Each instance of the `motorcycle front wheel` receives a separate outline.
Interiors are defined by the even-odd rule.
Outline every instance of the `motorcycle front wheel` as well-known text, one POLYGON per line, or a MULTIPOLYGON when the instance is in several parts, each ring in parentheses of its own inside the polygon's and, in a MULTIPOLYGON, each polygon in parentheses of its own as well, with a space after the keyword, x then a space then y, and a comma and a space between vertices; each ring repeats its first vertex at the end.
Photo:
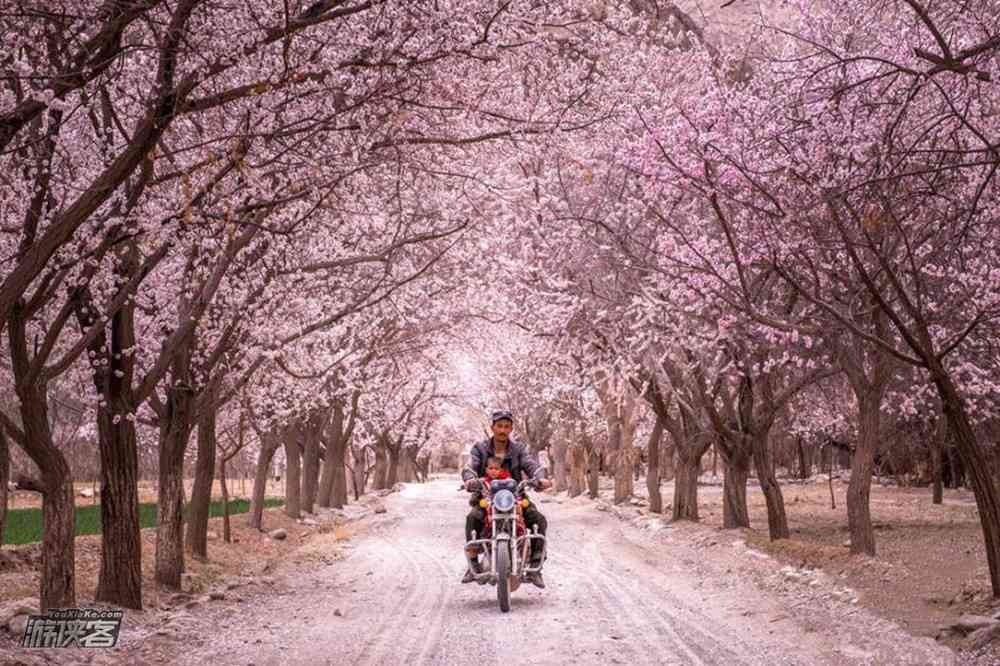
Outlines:
POLYGON ((509 544, 504 544, 497 548, 496 555, 497 595, 501 611, 507 613, 510 609, 510 589, 509 585, 511 564, 510 559, 510 551, 509 544))

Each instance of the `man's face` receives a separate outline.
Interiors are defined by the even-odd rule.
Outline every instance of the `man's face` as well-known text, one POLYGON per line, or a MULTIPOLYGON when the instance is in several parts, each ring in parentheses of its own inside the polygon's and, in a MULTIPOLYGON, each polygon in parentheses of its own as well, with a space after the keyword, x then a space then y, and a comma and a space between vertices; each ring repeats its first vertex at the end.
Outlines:
POLYGON ((513 423, 506 419, 502 419, 492 424, 492 430, 495 442, 506 443, 509 439, 509 437, 513 429, 513 423))

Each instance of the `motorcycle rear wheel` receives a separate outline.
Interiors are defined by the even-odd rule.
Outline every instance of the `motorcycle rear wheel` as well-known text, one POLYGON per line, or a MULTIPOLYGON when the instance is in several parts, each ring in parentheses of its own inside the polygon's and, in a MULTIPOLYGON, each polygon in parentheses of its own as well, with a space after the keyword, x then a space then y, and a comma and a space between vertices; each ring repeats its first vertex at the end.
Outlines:
POLYGON ((497 548, 496 557, 497 595, 501 611, 507 613, 510 609, 510 589, 509 585, 511 564, 509 546, 505 545, 497 548))

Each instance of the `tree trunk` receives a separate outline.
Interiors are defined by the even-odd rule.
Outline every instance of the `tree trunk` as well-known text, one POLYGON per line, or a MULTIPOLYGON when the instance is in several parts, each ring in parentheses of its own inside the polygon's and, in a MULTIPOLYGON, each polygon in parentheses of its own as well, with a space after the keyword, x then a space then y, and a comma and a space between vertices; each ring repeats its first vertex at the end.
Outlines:
POLYGON ((333 496, 333 488, 335 481, 335 471, 337 464, 334 450, 340 447, 340 467, 344 465, 343 445, 344 411, 343 406, 340 402, 336 402, 333 407, 331 416, 324 430, 323 442, 325 446, 325 453, 323 461, 318 498, 318 505, 329 509, 333 496))
POLYGON ((207 550, 207 535, 212 489, 216 464, 216 421, 217 415, 215 409, 208 405, 199 418, 197 440, 198 444, 195 468, 195 477, 188 505, 187 527, 186 538, 188 547, 193 555, 204 559, 208 557, 207 550))
POLYGON ((218 472, 222 499, 223 517, 222 515, 223 525, 223 541, 226 543, 231 543, 231 526, 229 508, 229 495, 227 486, 226 471, 227 461, 224 456, 219 462, 219 468, 218 472))
POLYGON ((262 515, 265 502, 267 483, 271 464, 274 454, 281 443, 280 438, 271 430, 264 435, 261 449, 257 463, 253 488, 250 512, 248 523, 251 528, 262 529, 262 515))
POLYGON ((353 463, 351 470, 351 477, 355 500, 358 500, 365 491, 365 487, 367 479, 367 471, 366 473, 367 460, 366 449, 360 446, 356 447, 352 446, 351 448, 353 463))
POLYGON ((755 469, 767 506, 769 535, 771 540, 786 539, 790 536, 782 493, 774 473, 771 458, 768 433, 769 429, 751 436, 751 445, 755 469))
POLYGON ((950 488, 957 489, 966 485, 964 470, 961 459, 956 447, 952 446, 948 446, 945 452, 948 459, 951 483, 950 488))
POLYGON ((932 504, 943 504, 943 469, 942 452, 946 443, 947 433, 947 420, 942 416, 937 419, 934 431, 931 435, 930 442, 930 452, 933 493, 932 504))
POLYGON ((660 445, 664 428, 661 418, 656 418, 653 429, 648 440, 647 449, 648 466, 646 472, 646 483, 649 501, 649 511, 655 513, 662 513, 663 509, 660 488, 660 473, 659 469, 660 457, 660 445))
POLYGON ((804 480, 810 478, 811 474, 811 462, 807 456, 803 439, 800 435, 797 438, 797 448, 799 467, 799 478, 804 480))
POLYGON ((660 449, 661 455, 658 467, 661 481, 666 482, 672 481, 675 476, 675 470, 676 446, 671 438, 668 438, 666 442, 661 441, 660 449))
POLYGON ((126 405, 113 403, 109 410, 100 409, 98 413, 98 429, 101 472, 100 507, 102 529, 101 550, 101 561, 95 600, 134 609, 142 609, 142 580, 141 569, 142 547, 139 517, 138 486, 138 455, 134 422, 125 418, 114 424, 112 414, 122 414, 126 405))
POLYGON ((848 524, 851 537, 850 550, 852 554, 864 553, 873 557, 876 551, 875 539, 870 510, 870 490, 874 464, 874 455, 878 440, 882 391, 874 387, 865 394, 858 397, 858 439, 856 449, 851 459, 851 476, 847 493, 848 524))
POLYGON ((321 429, 324 424, 322 419, 318 414, 314 414, 308 421, 302 425, 304 450, 302 469, 302 510, 310 514, 314 512, 316 502, 320 468, 319 463, 319 448, 321 429))
POLYGON ((569 472, 568 447, 566 439, 562 437, 562 433, 558 433, 553 442, 551 448, 551 456, 553 467, 554 492, 561 492, 567 490, 569 483, 569 472))
MULTIPOLYGON (((155 564, 155 579, 159 584, 173 588, 180 588, 180 576, 184 571, 184 549, 183 514, 184 502, 183 469, 184 458, 192 427, 194 392, 175 375, 174 384, 168 390, 166 417, 161 424, 159 448, 159 477, 155 564)), ((179 366, 178 373, 187 375, 183 368, 179 366)), ((184 360, 176 362, 181 366, 186 365, 184 360)))
POLYGON ((301 463, 301 457, 297 428, 288 428, 285 434, 284 448, 286 456, 286 503, 285 510, 287 515, 294 519, 300 519, 301 463))
POLYGON ((334 447, 333 453, 334 457, 333 470, 332 504, 334 508, 341 508, 348 503, 348 491, 346 457, 346 452, 349 445, 349 438, 345 436, 338 439, 334 447))
POLYGON ((937 388, 954 442, 974 492, 983 532, 993 596, 1000 597, 1000 498, 993 461, 982 451, 969 421, 964 404, 957 388, 942 367, 931 367, 932 378, 937 388))
MULTIPOLYGON (((113 314, 110 327, 99 332, 88 345, 93 384, 98 396, 105 403, 97 408, 98 451, 100 467, 100 509, 102 529, 100 566, 95 600, 133 609, 142 609, 141 572, 142 554, 138 495, 139 461, 134 420, 137 401, 134 395, 135 355, 127 352, 135 348, 134 303, 129 303, 113 314)), ((84 307, 85 300, 76 300, 75 311, 82 332, 98 324, 95 319, 96 310, 84 307)), ((119 268, 120 275, 132 274, 135 269, 134 246, 119 268)), ((92 502, 97 503, 96 491, 92 502)))
POLYGON ((326 448, 326 454, 324 460, 320 493, 320 506, 328 507, 341 508, 348 503, 346 469, 346 451, 348 444, 347 438, 344 428, 343 409, 341 405, 336 405, 331 420, 326 429, 326 434, 324 441, 326 448))
POLYGON ((388 468, 386 476, 385 488, 390 488, 398 482, 399 459, 401 454, 402 440, 402 436, 400 436, 395 443, 387 448, 388 460, 388 468))
POLYGON ((688 451, 684 451, 679 446, 675 483, 672 519, 697 521, 699 520, 697 496, 697 485, 700 472, 701 455, 693 455, 688 451))
POLYGON ((722 453, 724 477, 723 484, 723 529, 750 528, 750 522, 746 491, 750 464, 750 456, 745 443, 734 443, 727 454, 726 448, 719 447, 722 453))
POLYGON ((431 463, 432 457, 430 453, 426 455, 418 458, 416 462, 416 466, 418 474, 418 478, 420 482, 425 483, 429 481, 429 475, 431 472, 431 463))
POLYGON ((75 502, 73 485, 68 467, 43 475, 46 491, 43 495, 42 518, 43 522, 42 567, 40 604, 42 613, 51 608, 76 607, 75 586, 75 502))
POLYGON ((18 302, 13 308, 8 320, 9 352, 23 430, 17 442, 33 461, 40 472, 40 486, 33 489, 42 494, 43 537, 42 542, 42 567, 40 579, 40 605, 43 612, 49 608, 75 607, 75 508, 71 471, 64 455, 53 442, 48 411, 47 387, 44 381, 22 381, 31 373, 31 362, 28 352, 26 326, 22 303, 18 302))
POLYGON ((615 464, 614 504, 621 504, 630 500, 634 493, 632 450, 631 442, 627 445, 623 444, 613 453, 615 464))
POLYGON ((586 474, 587 453, 583 446, 578 444, 568 446, 567 454, 569 458, 569 483, 567 492, 569 497, 576 497, 582 494, 587 485, 586 474))
POLYGON ((599 481, 601 457, 599 451, 592 449, 589 453, 589 467, 587 479, 588 495, 591 499, 597 499, 599 495, 599 481))
POLYGON ((381 436, 376 439, 375 446, 375 456, 373 486, 377 490, 383 489, 387 488, 388 468, 388 448, 385 442, 385 436, 381 436))
POLYGON ((6 433, 0 425, 0 548, 3 548, 7 513, 8 497, 8 486, 10 479, 10 456, 8 443, 6 433))

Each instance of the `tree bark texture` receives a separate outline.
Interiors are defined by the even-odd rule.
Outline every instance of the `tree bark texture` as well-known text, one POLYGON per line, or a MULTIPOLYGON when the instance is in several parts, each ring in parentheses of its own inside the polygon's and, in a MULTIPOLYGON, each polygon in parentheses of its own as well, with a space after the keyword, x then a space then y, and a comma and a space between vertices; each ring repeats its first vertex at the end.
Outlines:
POLYGON ((553 441, 551 447, 551 456, 553 464, 554 492, 558 493, 567 490, 569 485, 569 473, 568 444, 561 431, 553 441))
POLYGON ((121 414, 120 407, 113 407, 108 411, 99 411, 98 418, 99 450, 101 466, 100 508, 102 529, 101 562, 95 600, 135 609, 142 609, 142 580, 141 571, 142 549, 139 515, 138 488, 138 455, 134 422, 124 419, 115 425, 111 413, 121 414))
POLYGON ((847 492, 848 525, 851 537, 850 553, 874 556, 876 552, 875 538, 870 509, 870 491, 873 472, 875 451, 878 441, 882 393, 881 389, 872 389, 859 397, 858 416, 858 439, 851 465, 851 476, 847 492))
POLYGON ((751 454, 748 437, 738 433, 734 435, 727 432, 717 436, 716 448, 723 461, 723 529, 749 528, 750 522, 746 489, 748 480, 751 454))
POLYGON ((646 483, 649 502, 649 511, 655 513, 662 513, 663 509, 662 497, 660 490, 660 445, 662 438, 664 426, 661 418, 657 417, 648 440, 647 449, 648 466, 646 472, 646 483))
POLYGON ((194 392, 184 379, 188 378, 185 359, 177 360, 177 372, 173 375, 174 385, 168 389, 166 415, 162 422, 159 446, 159 478, 155 563, 155 579, 159 584, 175 589, 180 587, 180 578, 184 570, 184 547, 183 516, 184 502, 183 471, 184 458, 193 425, 194 413, 194 392))
POLYGON ((719 447, 723 460, 724 477, 723 482, 723 529, 750 528, 750 522, 747 498, 747 484, 749 475, 750 461, 749 452, 744 444, 736 444, 729 449, 731 452, 727 454, 725 447, 719 447))
POLYGON ((377 490, 384 489, 388 487, 387 483, 389 462, 388 457, 389 456, 387 443, 388 435, 384 433, 376 438, 374 450, 375 458, 373 476, 373 487, 377 490))
POLYGON ((697 451, 685 450, 679 454, 675 478, 675 482, 672 519, 698 521, 699 517, 697 495, 697 484, 700 473, 701 459, 704 449, 700 453, 697 451))
POLYGON ((75 607, 75 503, 72 479, 68 467, 64 470, 58 470, 42 475, 47 490, 43 495, 42 517, 43 522, 42 568, 40 604, 42 613, 51 608, 75 607))
POLYGON ((975 496, 984 538, 993 596, 1000 597, 1000 488, 998 488, 996 463, 980 446, 969 420, 964 401, 953 381, 939 364, 932 364, 931 375, 939 394, 952 436, 975 496))
POLYGON ((943 451, 947 441, 947 420, 942 416, 936 420, 934 431, 930 435, 930 450, 932 481, 932 504, 943 504, 943 451))
POLYGON ((135 356, 124 352, 136 345, 134 326, 134 304, 128 304, 112 317, 110 342, 101 334, 91 348, 95 357, 104 361, 100 366, 94 366, 93 379, 98 392, 106 400, 106 407, 98 411, 98 440, 101 469, 101 488, 102 554, 95 600, 135 609, 142 609, 142 580, 141 571, 142 549, 139 515, 138 486, 138 452, 134 419, 128 418, 137 408, 133 394, 135 356))
POLYGON ((367 465, 368 467, 367 453, 368 449, 360 445, 353 445, 350 447, 352 459, 351 477, 355 500, 359 499, 361 495, 365 493, 368 477, 367 465))
POLYGON ((582 494, 587 486, 587 481, 586 474, 588 454, 584 447, 578 443, 568 446, 567 453, 569 460, 569 475, 567 492, 569 497, 576 497, 582 494))
POLYGON ((188 505, 186 540, 192 554, 203 559, 208 557, 207 550, 207 533, 212 489, 216 464, 216 451, 217 447, 216 434, 216 411, 210 406, 206 406, 199 417, 197 439, 197 455, 195 467, 195 477, 188 505))
POLYGON ((330 508, 333 497, 334 476, 337 465, 335 449, 340 448, 340 467, 344 466, 344 459, 343 442, 341 441, 344 421, 344 408, 342 403, 338 401, 333 404, 330 417, 324 429, 322 440, 324 444, 325 452, 323 461, 317 501, 320 507, 330 508))
POLYGON ((390 488, 398 482, 398 475, 400 454, 402 446, 403 435, 399 435, 395 441, 387 440, 388 470, 387 468, 386 479, 384 488, 390 488))
POLYGON ((8 486, 10 479, 10 451, 7 436, 2 426, 0 426, 0 548, 3 548, 7 514, 8 496, 8 486))
POLYGON ((321 431, 324 424, 321 415, 315 413, 303 424, 302 433, 303 450, 302 477, 302 490, 301 507, 303 511, 310 514, 314 512, 317 496, 320 469, 319 460, 319 451, 321 431))
POLYGON ((755 469, 761 489, 764 494, 767 508, 769 535, 771 540, 787 539, 790 535, 782 493, 774 472, 771 456, 768 427, 759 432, 754 433, 751 437, 751 445, 755 469))
POLYGON ((799 466, 799 478, 804 480, 810 478, 811 474, 811 461, 806 450, 803 438, 798 435, 796 442, 799 466))
POLYGON ((7 325, 11 365, 22 424, 21 436, 14 439, 35 464, 40 473, 40 482, 36 488, 42 495, 43 534, 42 543, 42 567, 40 579, 40 603, 42 612, 49 608, 72 607, 76 605, 75 588, 75 508, 71 471, 64 455, 53 442, 48 411, 47 384, 37 376, 33 378, 28 348, 23 303, 19 300, 12 308, 7 325))
POLYGON ((599 480, 601 457, 600 452, 595 448, 590 449, 588 459, 589 467, 587 477, 588 496, 592 499, 597 499, 599 495, 599 480))
POLYGON ((284 447, 286 458, 286 477, 285 481, 286 491, 286 504, 285 509, 287 516, 298 520, 301 516, 300 494, 301 490, 301 449, 299 445, 298 428, 288 428, 285 433, 284 440, 284 447))
POLYGON ((273 431, 263 433, 261 450, 257 462, 248 523, 251 528, 262 529, 262 518, 266 494, 266 489, 273 457, 281 443, 281 438, 273 431))
POLYGON ((223 527, 223 541, 226 543, 231 543, 231 525, 229 509, 229 497, 226 474, 227 460, 224 456, 219 461, 218 477, 219 476, 223 513, 222 517, 223 527))

